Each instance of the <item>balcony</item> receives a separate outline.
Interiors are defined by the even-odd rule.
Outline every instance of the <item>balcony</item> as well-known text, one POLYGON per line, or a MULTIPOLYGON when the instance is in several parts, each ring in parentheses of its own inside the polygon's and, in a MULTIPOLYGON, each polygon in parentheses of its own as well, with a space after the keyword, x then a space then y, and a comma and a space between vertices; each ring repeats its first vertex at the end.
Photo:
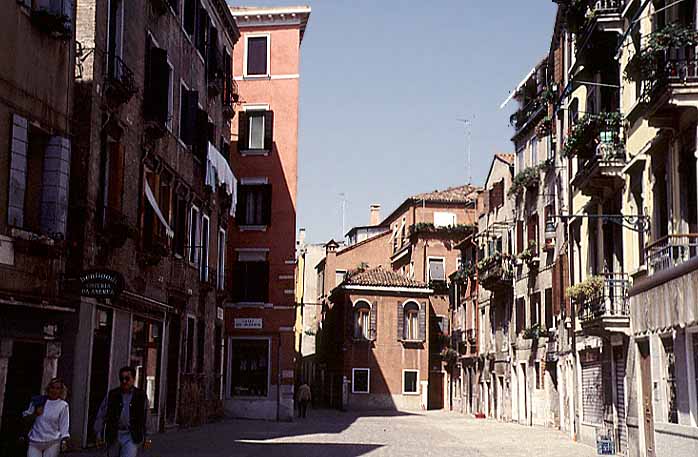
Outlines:
POLYGON ((515 129, 517 133, 522 130, 527 126, 536 118, 541 115, 546 111, 547 105, 542 92, 530 100, 510 117, 510 123, 515 129))
POLYGON ((698 256, 698 234, 693 233, 687 234, 673 234, 665 236, 647 245, 645 249, 645 257, 649 274, 654 274, 675 267, 692 258, 698 256))
POLYGON ((649 34, 646 38, 647 45, 631 58, 625 70, 626 79, 641 83, 640 104, 651 125, 660 128, 674 125, 674 121, 678 116, 675 109, 694 108, 698 107, 698 61, 695 56, 695 48, 698 44, 698 32, 695 25, 690 23, 683 24, 673 23, 649 34))
POLYGON ((579 316, 582 328, 587 334, 601 335, 609 333, 620 333, 629 334, 629 310, 627 293, 630 285, 628 275, 624 273, 605 273, 599 276, 594 276, 579 284, 584 292, 581 297, 575 297, 575 302, 580 305, 579 316))
POLYGON ((589 196, 613 194, 623 189, 625 181, 625 177, 623 170, 627 162, 624 148, 620 142, 615 140, 609 141, 601 141, 597 144, 595 154, 590 158, 586 159, 580 158, 578 162, 578 170, 571 182, 572 186, 583 194, 589 196))
POLYGON ((120 57, 112 54, 105 54, 105 71, 104 94, 108 105, 113 108, 120 106, 128 102, 137 92, 137 88, 134 74, 130 68, 126 65, 120 57))
POLYGON ((484 288, 493 292, 499 290, 504 290, 513 287, 512 278, 513 280, 513 270, 511 261, 507 256, 497 253, 496 254, 484 259, 478 263, 478 278, 479 284, 484 288))
POLYGON ((578 51, 583 51, 589 49, 598 48, 595 46, 589 46, 600 36, 597 34, 611 32, 618 33, 622 32, 623 21, 621 16, 622 0, 583 0, 581 1, 567 2, 573 4, 568 6, 567 17, 568 24, 573 32, 577 34, 577 41, 578 51))
POLYGON ((572 157, 577 156, 583 159, 587 159, 596 157, 613 158, 625 155, 620 129, 622 118, 620 112, 603 112, 596 114, 586 114, 575 123, 566 137, 561 153, 562 157, 572 157))

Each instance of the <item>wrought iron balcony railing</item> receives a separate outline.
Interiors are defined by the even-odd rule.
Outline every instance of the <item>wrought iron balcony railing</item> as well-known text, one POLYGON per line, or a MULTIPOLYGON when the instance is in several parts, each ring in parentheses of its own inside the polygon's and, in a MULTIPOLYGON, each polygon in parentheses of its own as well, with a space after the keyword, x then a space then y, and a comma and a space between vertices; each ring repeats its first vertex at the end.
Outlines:
POLYGON ((627 294, 630 284, 628 275, 624 273, 605 273, 601 275, 603 279, 603 284, 602 288, 592 295, 585 299, 581 304, 580 319, 584 322, 606 317, 627 317, 629 311, 627 294))
POLYGON ((673 234, 665 236, 649 244, 645 248, 645 256, 647 263, 648 272, 651 274, 677 266, 691 258, 698 256, 698 233, 689 233, 687 234, 673 234))
POLYGON ((119 56, 107 53, 105 55, 105 67, 106 85, 105 92, 106 96, 112 100, 115 104, 119 105, 128 102, 137 92, 137 87, 133 71, 129 68, 119 56))

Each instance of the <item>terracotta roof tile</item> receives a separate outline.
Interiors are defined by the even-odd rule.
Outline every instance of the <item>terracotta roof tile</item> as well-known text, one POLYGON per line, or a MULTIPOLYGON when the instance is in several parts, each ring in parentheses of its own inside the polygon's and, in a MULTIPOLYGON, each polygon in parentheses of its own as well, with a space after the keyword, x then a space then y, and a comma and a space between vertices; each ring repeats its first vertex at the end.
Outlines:
POLYGON ((411 197, 411 199, 428 201, 433 202, 468 202, 473 200, 477 197, 473 194, 479 189, 477 186, 469 185, 462 185, 464 186, 451 187, 444 190, 438 190, 431 192, 418 194, 411 197))
POLYGON ((397 272, 386 270, 381 266, 374 268, 363 271, 358 271, 350 274, 342 285, 371 286, 394 287, 417 288, 427 288, 427 284, 414 280, 397 272))
POLYGON ((515 155, 510 153, 496 153, 495 156, 506 162, 511 165, 512 164, 513 164, 515 159, 515 155))

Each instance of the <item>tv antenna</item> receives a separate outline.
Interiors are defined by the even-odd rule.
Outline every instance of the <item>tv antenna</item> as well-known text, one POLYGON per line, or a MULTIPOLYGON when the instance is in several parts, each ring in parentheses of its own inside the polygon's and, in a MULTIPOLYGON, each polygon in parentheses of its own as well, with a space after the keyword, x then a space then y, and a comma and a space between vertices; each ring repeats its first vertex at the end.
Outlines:
POLYGON ((473 119, 463 118, 457 118, 456 120, 464 124, 466 140, 465 149, 466 147, 466 174, 468 179, 467 184, 472 184, 472 171, 471 148, 471 128, 474 117, 473 115, 473 119))
POLYGON ((346 202, 347 204, 346 194, 342 192, 339 195, 341 203, 341 213, 342 227, 341 238, 339 239, 344 239, 344 238, 346 231, 346 202))

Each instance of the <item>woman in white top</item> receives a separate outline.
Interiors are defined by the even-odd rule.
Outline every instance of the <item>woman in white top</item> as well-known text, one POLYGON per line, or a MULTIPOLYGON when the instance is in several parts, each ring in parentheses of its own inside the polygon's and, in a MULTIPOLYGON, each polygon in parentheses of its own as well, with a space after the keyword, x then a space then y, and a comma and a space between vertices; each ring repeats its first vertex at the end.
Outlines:
POLYGON ((56 457, 61 452, 66 450, 69 436, 69 407, 65 399, 67 395, 67 388, 60 378, 53 378, 46 387, 46 395, 33 398, 27 410, 23 413, 24 417, 29 419, 33 417, 34 421, 28 435, 29 443, 27 457, 56 457))

